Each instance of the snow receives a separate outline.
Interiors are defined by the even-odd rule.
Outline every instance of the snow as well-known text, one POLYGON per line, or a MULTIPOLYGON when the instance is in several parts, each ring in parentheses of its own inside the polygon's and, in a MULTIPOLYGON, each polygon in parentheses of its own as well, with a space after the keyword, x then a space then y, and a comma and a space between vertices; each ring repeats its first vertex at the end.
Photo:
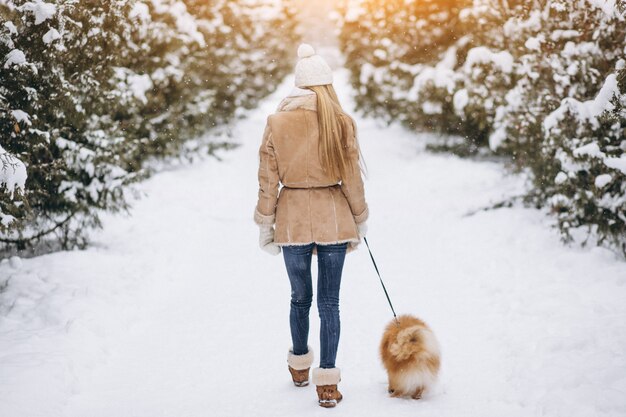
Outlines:
POLYGON ((567 114, 572 113, 582 122, 589 122, 595 126, 598 124, 597 119, 604 111, 614 109, 611 101, 615 94, 619 94, 619 89, 616 76, 615 74, 609 74, 600 90, 594 99, 582 102, 573 98, 569 97, 562 100, 561 105, 544 119, 543 126, 546 131, 549 131, 558 125, 558 124, 567 114))
POLYGON ((30 120, 30 116, 25 112, 21 110, 13 110, 12 109, 11 114, 15 119, 18 123, 23 123, 29 126, 32 124, 30 120))
POLYGON ((493 131, 489 137, 489 146, 492 151, 496 150, 504 143, 507 138, 506 127, 502 126, 497 128, 493 131))
POLYGON ((442 105, 443 104, 439 102, 425 101, 422 105, 422 109, 425 114, 441 114, 443 110, 442 105))
POLYGON ((129 17, 132 19, 138 19, 142 21, 150 21, 151 17, 148 5, 147 4, 138 2, 133 7, 129 13, 129 17))
POLYGON ((143 103, 147 103, 147 98, 145 94, 149 90, 153 88, 153 84, 151 78, 147 74, 137 75, 139 74, 128 75, 127 80, 128 86, 134 97, 143 102, 143 103))
POLYGON ((606 185, 612 181, 612 176, 608 174, 602 174, 598 176, 595 179, 594 183, 596 187, 600 189, 605 187, 606 185))
POLYGON ((35 24, 38 25, 49 19, 53 18, 56 12, 56 6, 51 3, 47 3, 41 0, 37 0, 34 2, 27 2, 18 9, 23 10, 29 11, 33 13, 35 18, 35 24))
POLYGON ((4 24, 4 25, 7 29, 9 31, 9 35, 16 35, 18 32, 16 26, 10 21, 6 21, 4 24))
MULTIPOLYGON (((266 118, 291 88, 291 79, 236 127, 233 138, 242 146, 219 155, 223 161, 210 160, 157 175, 139 186, 146 197, 136 203, 129 217, 105 216, 103 231, 93 234, 94 244, 85 251, 64 252, 0 264, 0 299, 0 393, 0 416, 90 417, 317 416, 330 412, 317 406, 314 387, 294 388, 287 370, 289 287, 281 257, 270 257, 258 248, 258 231, 251 218, 257 194, 258 148, 266 118)), ((626 413, 626 323, 620 319, 626 315, 626 269, 622 260, 604 248, 563 247, 550 219, 540 211, 518 207, 487 211, 477 210, 521 191, 525 178, 509 175, 501 164, 425 152, 422 144, 427 137, 358 117, 360 140, 368 168, 366 191, 371 210, 368 238, 397 312, 418 314, 432 326, 443 348, 443 365, 440 386, 421 401, 389 399, 377 349, 383 328, 392 317, 365 248, 348 255, 342 285, 342 331, 337 364, 342 370, 341 389, 345 398, 335 412, 343 416, 540 417, 623 417, 626 413)), ((336 72, 336 86, 343 102, 351 109, 348 72, 336 72)), ((318 359, 319 324, 313 303, 310 343, 318 359)))
POLYGON ((607 157, 606 154, 601 151, 597 143, 592 142, 586 145, 581 146, 573 151, 573 155, 576 157, 587 156, 602 159, 605 166, 621 171, 622 173, 626 175, 626 155, 622 155, 618 157, 607 157))
POLYGON ((581 35, 579 31, 575 30, 555 30, 551 33, 550 37, 552 40, 556 42, 565 39, 577 38, 581 35))
POLYGON ((198 29, 198 25, 195 18, 188 12, 185 3, 181 1, 168 2, 163 0, 150 0, 157 13, 168 14, 173 18, 179 31, 187 35, 201 47, 206 47, 206 42, 203 35, 198 29))
POLYGON ((566 173, 561 171, 561 172, 558 173, 554 179, 554 181, 556 185, 560 185, 567 181, 568 177, 566 173))
POLYGON ((589 156, 597 158, 603 158, 605 155, 601 151, 598 144, 594 142, 587 144, 573 150, 573 155, 576 157, 585 156, 589 156))
POLYGON ((542 21, 542 14, 541 10, 534 9, 530 11, 528 19, 522 19, 515 17, 513 17, 506 21, 503 27, 503 30, 506 37, 512 37, 519 32, 526 30, 530 32, 537 32, 541 29, 542 21))
POLYGON ((508 51, 492 52, 488 47, 479 46, 481 47, 476 47, 469 50, 466 60, 464 64, 464 69, 466 72, 470 72, 471 68, 477 64, 492 64, 505 73, 512 73, 514 60, 512 55, 508 51))
POLYGON ((356 22, 364 15, 368 12, 359 4, 362 2, 353 0, 348 2, 347 8, 347 12, 345 14, 344 18, 346 22, 356 22))
POLYGON ((536 37, 529 37, 525 43, 525 47, 530 50, 534 50, 539 51, 541 48, 541 41, 536 37))
POLYGON ((469 101, 469 97, 468 93, 466 89, 460 89, 454 94, 453 99, 453 103, 455 111, 458 114, 462 114, 464 109, 467 105, 469 101))
POLYGON ((425 87, 432 83, 435 87, 444 88, 450 93, 454 91, 455 85, 454 77, 455 77, 454 71, 441 67, 424 67, 414 79, 414 82, 412 87, 408 93, 407 98, 411 101, 418 101, 420 91, 425 87))
POLYGON ((60 34, 56 29, 52 28, 43 36, 43 41, 45 44, 49 44, 53 42, 53 41, 61 38, 60 34))
POLYGON ((12 66, 13 65, 21 65, 26 63, 26 59, 25 55, 21 50, 17 49, 13 49, 6 55, 5 60, 4 68, 6 69, 12 66))
MULTIPOLYGON (((27 176, 27 172, 24 163, 15 156, 9 153, 0 145, 0 186, 5 187, 9 195, 13 196, 14 192, 19 189, 23 190, 24 189, 27 176)), ((7 221, 4 218, 3 223, 7 221)), ((0 282, 0 288, 2 287, 0 282)))
POLYGON ((619 170, 620 171, 625 175, 626 175, 626 155, 623 154, 619 157, 610 157, 604 158, 604 164, 608 167, 619 170))
MULTIPOLYGON (((127 68, 121 67, 114 68, 116 78, 120 81, 117 84, 118 90, 125 93, 130 93, 129 95, 146 104, 147 100, 146 93, 154 87, 152 79, 148 74, 138 74, 127 68)), ((159 73, 155 76, 159 77, 159 73)))
POLYGON ((609 17, 616 17, 620 14, 616 4, 616 0, 587 0, 589 4, 595 7, 600 9, 609 17))

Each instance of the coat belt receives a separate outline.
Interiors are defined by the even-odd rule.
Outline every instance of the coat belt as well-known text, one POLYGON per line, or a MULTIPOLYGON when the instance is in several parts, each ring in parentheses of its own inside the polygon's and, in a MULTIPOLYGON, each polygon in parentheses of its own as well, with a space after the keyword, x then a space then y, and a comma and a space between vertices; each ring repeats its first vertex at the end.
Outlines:
POLYGON ((300 189, 320 189, 329 188, 338 187, 341 185, 339 184, 333 184, 331 185, 312 186, 304 187, 299 187, 283 185, 283 188, 299 190, 300 189))

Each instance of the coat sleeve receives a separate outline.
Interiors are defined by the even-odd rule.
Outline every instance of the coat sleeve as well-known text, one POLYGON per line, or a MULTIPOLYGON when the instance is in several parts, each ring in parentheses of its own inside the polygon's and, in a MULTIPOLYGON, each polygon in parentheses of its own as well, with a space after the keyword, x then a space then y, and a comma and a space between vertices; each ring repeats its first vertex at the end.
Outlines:
POLYGON ((365 198, 364 191, 364 186, 359 163, 359 150, 354 129, 349 122, 349 136, 350 140, 348 146, 348 154, 351 161, 351 167, 347 177, 342 180, 341 188, 348 201, 350 207, 356 223, 359 224, 364 222, 368 219, 369 211, 365 198))
POLYGON ((263 136, 262 143, 259 150, 259 159, 258 180, 259 184, 258 199, 254 215, 254 221, 259 225, 273 225, 275 221, 275 215, 276 205, 278 197, 279 181, 278 169, 275 154, 269 117, 263 136))

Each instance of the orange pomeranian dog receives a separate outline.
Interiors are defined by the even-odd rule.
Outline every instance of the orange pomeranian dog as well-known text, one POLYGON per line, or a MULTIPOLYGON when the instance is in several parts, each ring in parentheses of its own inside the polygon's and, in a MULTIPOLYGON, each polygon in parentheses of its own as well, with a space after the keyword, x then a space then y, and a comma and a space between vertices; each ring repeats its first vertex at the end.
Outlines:
POLYGON ((421 320, 409 315, 403 315, 386 326, 380 347, 381 358, 388 374, 388 391, 392 397, 403 397, 407 396, 416 399, 421 398, 423 392, 433 386, 437 379, 441 361, 439 345, 432 330, 421 320))

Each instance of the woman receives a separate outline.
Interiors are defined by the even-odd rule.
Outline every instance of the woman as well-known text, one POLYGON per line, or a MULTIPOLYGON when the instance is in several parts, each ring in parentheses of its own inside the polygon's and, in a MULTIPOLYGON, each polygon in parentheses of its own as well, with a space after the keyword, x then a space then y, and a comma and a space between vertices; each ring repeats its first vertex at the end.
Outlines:
POLYGON ((313 361, 313 350, 308 346, 309 312, 312 300, 311 260, 314 253, 318 258, 317 303, 321 322, 320 337, 320 365, 312 371, 312 379, 317 388, 319 404, 324 407, 333 407, 343 398, 336 385, 340 380, 340 371, 335 364, 340 331, 339 308, 339 291, 345 254, 356 247, 365 233, 368 207, 365 201, 354 122, 342 109, 332 85, 332 70, 310 45, 302 44, 298 50, 299 61, 296 66, 295 81, 297 89, 279 105, 277 112, 269 117, 260 149, 259 192, 254 219, 260 227, 260 246, 269 253, 276 255, 282 250, 291 288, 290 326, 293 345, 288 354, 288 368, 295 386, 308 386, 309 370, 313 361))

